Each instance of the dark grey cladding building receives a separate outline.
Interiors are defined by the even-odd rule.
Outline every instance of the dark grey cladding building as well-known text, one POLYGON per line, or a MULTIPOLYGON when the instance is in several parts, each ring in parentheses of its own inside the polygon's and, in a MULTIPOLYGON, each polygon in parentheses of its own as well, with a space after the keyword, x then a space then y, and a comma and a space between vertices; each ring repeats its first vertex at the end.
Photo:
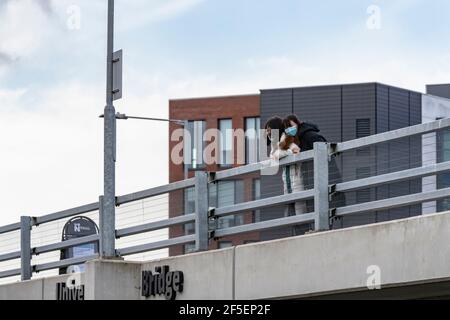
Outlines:
MULTIPOLYGON (((329 142, 342 142, 406 127, 450 116, 450 100, 378 83, 351 84, 261 90, 261 120, 262 126, 272 116, 277 115, 282 117, 294 113, 303 121, 317 124, 329 142)), ((426 143, 423 137, 414 137, 391 143, 339 155, 336 159, 343 181, 352 180, 422 166, 422 163, 432 163, 432 154, 436 155, 440 137, 431 138, 432 143, 426 143)), ((345 195, 347 205, 422 192, 424 188, 436 188, 437 184, 431 180, 419 179, 409 182, 392 184, 350 193, 345 195)), ((414 216, 436 210, 436 202, 422 205, 418 205, 346 217, 333 222, 333 228, 347 227, 414 216)), ((282 192, 281 180, 280 176, 261 176, 261 197, 273 196, 282 192)), ((262 233, 263 240, 304 233, 309 228, 306 226, 262 233)), ((278 218, 291 213, 282 208, 269 208, 261 212, 261 220, 278 218)), ((450 99, 450 85, 428 86, 429 93, 450 99)), ((336 173, 330 172, 332 183, 338 182, 336 173)), ((314 211, 311 201, 308 205, 309 211, 314 211)), ((344 204, 335 202, 336 208, 344 204)))
POLYGON ((428 94, 436 96, 445 98, 450 99, 450 84, 437 84, 433 85, 427 85, 427 92, 428 94))

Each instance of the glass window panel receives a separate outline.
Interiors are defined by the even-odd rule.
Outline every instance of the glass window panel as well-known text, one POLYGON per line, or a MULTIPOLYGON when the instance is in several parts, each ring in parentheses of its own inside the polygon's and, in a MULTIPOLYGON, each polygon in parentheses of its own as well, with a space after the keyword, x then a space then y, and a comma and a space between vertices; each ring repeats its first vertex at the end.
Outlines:
POLYGON ((194 253, 195 251, 195 244, 187 244, 184 246, 184 250, 185 254, 194 253))
MULTIPOLYGON (((184 198, 185 206, 184 214, 190 214, 195 213, 195 189, 196 188, 193 187, 185 189, 185 194, 184 198)), ((195 232, 195 224, 193 223, 189 223, 184 225, 184 231, 186 235, 194 234, 195 232)))
POLYGON ((185 189, 185 207, 184 214, 190 214, 195 213, 195 189, 196 188, 193 187, 185 189))
POLYGON ((260 132, 259 133, 260 125, 260 118, 247 118, 246 121, 246 160, 246 164, 256 163, 260 161, 259 154, 260 132))
POLYGON ((233 243, 230 241, 220 241, 219 244, 219 249, 223 249, 233 247, 233 243))
POLYGON ((233 146, 233 140, 232 119, 223 119, 219 121, 219 128, 221 137, 220 140, 220 164, 223 166, 229 166, 233 164, 233 156, 232 152, 233 146))
POLYGON ((184 160, 187 165, 189 169, 196 169, 203 168, 204 166, 203 156, 204 144, 203 138, 205 131, 206 126, 205 121, 189 121, 188 124, 187 129, 189 133, 190 139, 186 139, 184 144, 185 156, 184 160))
MULTIPOLYGON (((260 200, 261 198, 260 179, 254 179, 253 182, 253 200, 260 200)), ((253 221, 254 223, 262 221, 260 219, 260 210, 255 210, 253 213, 253 221)))
MULTIPOLYGON (((235 204, 235 181, 222 181, 218 183, 218 207, 223 207, 233 205, 235 204)), ((226 228, 234 226, 234 216, 228 216, 219 219, 218 224, 218 228, 226 228)))

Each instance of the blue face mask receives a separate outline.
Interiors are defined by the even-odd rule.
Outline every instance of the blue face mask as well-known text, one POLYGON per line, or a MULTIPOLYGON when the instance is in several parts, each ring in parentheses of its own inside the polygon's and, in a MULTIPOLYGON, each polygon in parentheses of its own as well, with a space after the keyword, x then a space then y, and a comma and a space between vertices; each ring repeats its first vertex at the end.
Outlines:
POLYGON ((290 127, 285 130, 285 132, 288 136, 295 137, 297 135, 298 131, 297 127, 290 127))

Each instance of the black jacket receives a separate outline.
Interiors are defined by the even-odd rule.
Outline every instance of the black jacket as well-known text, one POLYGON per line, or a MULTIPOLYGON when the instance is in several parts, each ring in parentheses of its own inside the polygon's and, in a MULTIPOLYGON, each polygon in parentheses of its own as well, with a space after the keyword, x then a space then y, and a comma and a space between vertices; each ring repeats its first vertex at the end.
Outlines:
MULTIPOLYGON (((314 142, 327 142, 326 138, 319 134, 320 130, 317 125, 309 123, 302 123, 299 128, 298 132, 298 136, 300 144, 299 146, 301 151, 305 151, 314 150, 314 142)), ((303 175, 304 183, 307 188, 314 188, 314 183, 313 162, 309 161, 303 164, 303 175)), ((329 170, 330 180, 330 184, 340 183, 342 178, 338 168, 335 157, 332 157, 330 164, 329 170)))
POLYGON ((300 145, 299 146, 301 150, 302 151, 306 151, 313 150, 315 141, 316 142, 327 142, 327 141, 323 136, 319 134, 320 130, 315 124, 307 123, 302 123, 298 129, 298 137, 300 141, 300 145))
MULTIPOLYGON (((300 143, 299 148, 300 146, 301 151, 305 151, 314 150, 314 142, 327 142, 326 138, 319 134, 320 130, 317 125, 309 123, 302 123, 299 128, 298 132, 298 136, 300 143)), ((312 161, 308 161, 302 164, 302 176, 304 185, 306 189, 310 189, 314 188, 314 166, 312 161)), ((329 183, 334 184, 342 182, 342 177, 337 165, 336 158, 332 156, 329 166, 329 183)), ((333 199, 330 203, 330 208, 345 206, 346 202, 346 198, 344 193, 338 193, 333 196, 333 199)), ((333 229, 342 227, 342 221, 333 220, 331 227, 333 229)), ((314 211, 314 201, 311 200, 306 202, 308 211, 314 211)))

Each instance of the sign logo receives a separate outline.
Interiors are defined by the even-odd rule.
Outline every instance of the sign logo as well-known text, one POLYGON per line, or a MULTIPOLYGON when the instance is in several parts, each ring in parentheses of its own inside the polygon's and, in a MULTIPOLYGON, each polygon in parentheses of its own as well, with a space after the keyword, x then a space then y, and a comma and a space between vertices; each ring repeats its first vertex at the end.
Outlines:
POLYGON ((81 232, 81 224, 79 223, 75 223, 74 226, 74 232, 81 232))
POLYGON ((152 273, 152 271, 142 271, 142 296, 148 298, 152 296, 163 295, 165 296, 166 300, 175 300, 178 293, 182 293, 184 285, 184 276, 182 271, 169 272, 169 266, 164 266, 162 267, 155 267, 155 273, 152 273))

